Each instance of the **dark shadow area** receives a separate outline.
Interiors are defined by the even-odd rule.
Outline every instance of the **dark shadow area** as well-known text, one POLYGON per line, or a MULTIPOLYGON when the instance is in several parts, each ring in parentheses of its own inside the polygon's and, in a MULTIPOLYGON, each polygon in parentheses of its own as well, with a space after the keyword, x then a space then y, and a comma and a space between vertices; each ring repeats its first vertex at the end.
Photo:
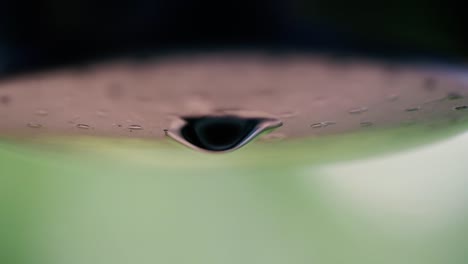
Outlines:
POLYGON ((448 62, 463 62, 468 54, 468 38, 466 32, 467 19, 461 4, 450 1, 422 0, 397 0, 383 3, 367 0, 350 1, 260 0, 219 1, 211 0, 144 0, 112 1, 70 0, 66 1, 52 0, 2 0, 0 4, 0 76, 77 64, 123 56, 143 59, 152 55, 205 50, 257 50, 277 52, 294 51, 331 53, 340 56, 358 55, 391 59, 424 59, 448 62))

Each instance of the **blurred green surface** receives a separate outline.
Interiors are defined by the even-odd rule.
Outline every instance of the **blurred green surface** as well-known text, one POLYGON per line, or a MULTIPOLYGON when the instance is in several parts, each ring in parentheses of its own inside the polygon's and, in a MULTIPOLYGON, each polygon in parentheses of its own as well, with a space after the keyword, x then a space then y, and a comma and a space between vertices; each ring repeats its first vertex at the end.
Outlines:
POLYGON ((258 141, 232 154, 214 155, 198 153, 170 143, 135 140, 94 138, 61 138, 24 141, 0 140, 0 263, 68 263, 270 263, 466 263, 468 242, 467 202, 468 166, 465 160, 468 153, 468 137, 464 132, 466 124, 458 124, 442 129, 430 129, 420 126, 383 130, 371 129, 367 132, 320 138, 290 140, 265 144, 258 141))

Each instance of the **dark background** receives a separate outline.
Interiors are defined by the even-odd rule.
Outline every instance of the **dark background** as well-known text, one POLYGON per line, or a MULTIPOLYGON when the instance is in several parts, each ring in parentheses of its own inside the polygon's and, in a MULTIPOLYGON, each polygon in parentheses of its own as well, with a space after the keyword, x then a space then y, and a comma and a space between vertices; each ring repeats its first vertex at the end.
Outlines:
POLYGON ((0 75, 4 76, 34 70, 64 66, 120 56, 143 58, 151 55, 185 51, 237 49, 254 50, 269 50, 275 52, 298 51, 325 52, 344 56, 357 55, 403 60, 430 60, 454 63, 464 63, 468 57, 468 36, 466 28, 468 20, 461 4, 454 1, 416 0, 373 1, 367 0, 344 1, 330 0, 307 1, 303 0, 250 0, 226 1, 204 0, 150 0, 106 1, 76 0, 0 0, 0 75))

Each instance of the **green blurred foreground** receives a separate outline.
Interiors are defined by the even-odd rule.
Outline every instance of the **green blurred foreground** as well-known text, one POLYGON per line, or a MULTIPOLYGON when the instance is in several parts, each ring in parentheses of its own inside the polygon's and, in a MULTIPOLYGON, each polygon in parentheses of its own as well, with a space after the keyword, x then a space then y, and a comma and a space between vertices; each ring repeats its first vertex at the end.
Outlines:
POLYGON ((118 139, 88 138, 42 139, 25 142, 6 140, 0 142, 0 264, 40 264, 201 263, 267 263, 359 263, 422 263, 467 263, 468 259, 468 162, 468 134, 462 134, 467 125, 458 125, 443 129, 429 129, 415 126, 383 131, 371 129, 367 132, 314 139, 293 140, 266 144, 256 142, 234 153, 223 155, 201 154, 169 143, 118 139))

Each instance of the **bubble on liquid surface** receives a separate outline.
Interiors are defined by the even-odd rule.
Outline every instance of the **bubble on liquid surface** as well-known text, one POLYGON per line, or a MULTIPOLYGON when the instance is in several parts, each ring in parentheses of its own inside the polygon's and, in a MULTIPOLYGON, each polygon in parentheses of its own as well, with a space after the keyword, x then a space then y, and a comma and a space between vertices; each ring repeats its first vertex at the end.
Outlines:
POLYGON ((90 126, 86 124, 77 124, 76 127, 80 129, 90 129, 90 126))
POLYGON ((299 111, 294 110, 292 111, 285 111, 278 114, 279 117, 284 119, 291 118, 295 117, 299 115, 299 111))
POLYGON ((415 106, 417 107, 409 107, 404 110, 407 112, 415 112, 420 110, 422 108, 419 106, 415 106))
POLYGON ((310 127, 315 128, 323 128, 327 127, 331 125, 335 125, 337 123, 333 121, 324 121, 322 122, 314 123, 310 125, 310 127))
POLYGON ((140 125, 130 125, 129 124, 128 129, 133 130, 143 130, 143 127, 140 125))
POLYGON ((459 94, 461 93, 455 92, 449 92, 447 95, 447 99, 450 100, 458 100, 463 98, 463 95, 459 94))
POLYGON ((33 128, 40 128, 43 126, 39 123, 31 122, 27 124, 28 127, 33 128))
POLYGON ((363 127, 370 127, 374 125, 374 123, 370 121, 362 121, 361 123, 360 121, 360 126, 363 127))
POLYGON ((362 106, 363 107, 358 107, 348 110, 348 113, 351 114, 361 114, 368 111, 368 107, 362 106))
POLYGON ((187 146, 197 150, 212 152, 226 152, 235 150, 247 144, 259 134, 267 130, 276 128, 282 125, 281 121, 277 119, 268 117, 256 117, 229 115, 205 115, 203 116, 189 116, 176 119, 171 128, 164 131, 166 135, 187 146))
POLYGON ((468 106, 466 105, 462 105, 460 106, 456 106, 452 109, 459 111, 460 110, 468 110, 468 106))

